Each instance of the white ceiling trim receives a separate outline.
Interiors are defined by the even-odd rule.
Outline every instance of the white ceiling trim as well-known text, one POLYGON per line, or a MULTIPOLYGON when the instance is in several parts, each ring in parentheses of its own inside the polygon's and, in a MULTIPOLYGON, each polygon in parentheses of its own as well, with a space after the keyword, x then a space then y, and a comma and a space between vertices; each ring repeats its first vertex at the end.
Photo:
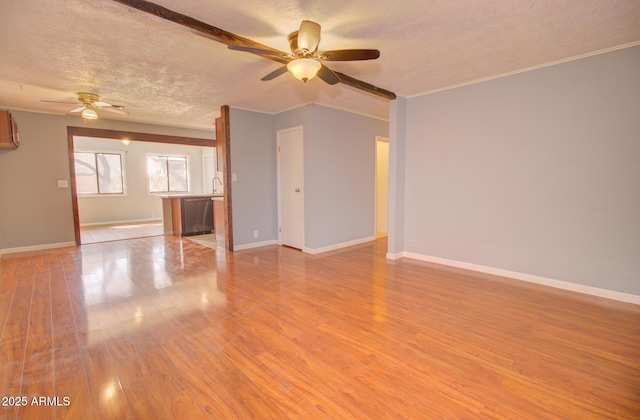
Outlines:
POLYGON ((538 69, 549 67, 560 64, 577 60, 611 52, 640 45, 640 41, 638 41, 593 52, 583 54, 543 64, 529 67, 504 73, 497 75, 479 79, 459 84, 419 93, 406 96, 409 99, 449 90, 497 79, 538 69))
POLYGON ((270 115, 276 115, 287 112, 304 107, 308 105, 319 105, 325 107, 358 115, 379 120, 388 122, 390 118, 383 118, 379 116, 355 111, 351 109, 345 107, 341 107, 326 103, 318 102, 313 102, 309 101, 292 107, 275 112, 267 112, 255 109, 248 108, 244 107, 234 106, 230 106, 230 108, 234 109, 263 114, 270 115))

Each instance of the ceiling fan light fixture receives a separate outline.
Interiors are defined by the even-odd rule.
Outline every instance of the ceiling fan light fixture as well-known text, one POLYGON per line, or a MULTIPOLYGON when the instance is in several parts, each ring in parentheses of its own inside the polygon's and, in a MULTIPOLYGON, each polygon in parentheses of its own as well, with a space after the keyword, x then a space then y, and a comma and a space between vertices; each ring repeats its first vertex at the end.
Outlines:
POLYGON ((83 110, 81 115, 82 115, 83 118, 93 120, 98 119, 98 116, 96 111, 88 107, 87 108, 83 110))
POLYGON ((322 66, 320 62, 314 59, 308 58, 300 58, 291 61, 287 65, 287 69, 298 79, 306 83, 306 82, 314 77, 322 66))

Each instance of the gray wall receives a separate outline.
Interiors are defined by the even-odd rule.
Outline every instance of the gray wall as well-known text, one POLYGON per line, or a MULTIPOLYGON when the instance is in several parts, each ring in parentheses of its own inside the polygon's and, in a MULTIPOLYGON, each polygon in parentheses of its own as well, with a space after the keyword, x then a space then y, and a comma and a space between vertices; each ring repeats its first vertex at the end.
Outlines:
POLYGON ((640 294, 640 47, 633 47, 507 77, 407 100, 405 212, 404 251, 481 265, 633 294, 640 294))
POLYGON ((374 236, 375 152, 375 135, 388 136, 388 122, 317 105, 308 105, 275 115, 270 115, 231 108, 231 140, 232 172, 237 175, 237 181, 233 182, 233 205, 234 245, 239 246, 277 240, 277 172, 276 131, 300 125, 304 126, 305 210, 305 248, 312 250, 374 236), (253 238, 253 230, 259 230, 259 238, 253 238))
MULTIPOLYGON (((67 150, 67 126, 81 126, 85 124, 82 119, 74 116, 58 116, 10 110, 14 116, 18 125, 21 139, 20 149, 0 153, 0 249, 4 249, 74 242, 73 220, 70 188, 62 189, 57 187, 57 180, 69 180, 69 166, 67 150)), ((167 127, 112 121, 101 119, 96 121, 86 123, 87 127, 214 139, 214 132, 167 127)))
POLYGON ((319 105, 313 104, 279 114, 275 118, 275 129, 280 130, 300 125, 304 127, 305 239, 305 248, 313 250, 375 236, 375 136, 388 136, 388 122, 319 105))
POLYGON ((313 129, 309 131, 309 137, 305 126, 305 209, 309 209, 309 217, 305 214, 305 246, 314 249, 375 236, 375 136, 388 136, 388 122, 319 105, 309 105, 313 111, 313 129))
POLYGON ((277 171, 276 140, 274 126, 274 117, 271 115, 230 108, 230 113, 232 173, 236 174, 237 181, 232 182, 232 197, 234 246, 239 246, 255 243, 277 240, 277 171), (259 238, 253 237, 253 230, 259 230, 259 238))
POLYGON ((155 195, 148 193, 146 166, 146 154, 173 155, 189 155, 189 193, 203 193, 202 170, 202 147, 148 142, 132 141, 129 145, 125 145, 120 141, 96 138, 76 137, 74 141, 75 150, 102 151, 112 151, 125 152, 126 195, 78 197, 80 224, 109 223, 115 223, 125 221, 162 219, 162 206, 161 199, 155 195))
POLYGON ((405 179, 406 175, 405 171, 406 149, 406 114, 407 100, 401 96, 390 102, 389 143, 389 184, 388 199, 389 203, 388 216, 388 229, 387 256, 391 258, 400 258, 404 250, 404 233, 405 201, 405 179))

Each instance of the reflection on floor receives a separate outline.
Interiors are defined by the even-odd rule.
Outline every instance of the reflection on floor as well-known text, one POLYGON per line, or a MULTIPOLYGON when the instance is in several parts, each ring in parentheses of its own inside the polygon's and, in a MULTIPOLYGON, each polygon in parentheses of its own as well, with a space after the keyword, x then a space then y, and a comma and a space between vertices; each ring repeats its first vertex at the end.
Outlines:
POLYGON ((154 220, 156 221, 145 222, 127 223, 87 226, 81 226, 81 243, 84 244, 113 241, 118 240, 138 238, 164 235, 164 232, 162 220, 154 220))
POLYGON ((183 238, 197 243, 212 249, 217 249, 217 244, 215 238, 215 233, 200 235, 191 236, 187 236, 183 237, 183 238))
POLYGON ((184 238, 163 236, 4 255, 0 259, 0 389, 6 404, 0 404, 0 419, 318 419, 527 418, 534 419, 637 418, 640 411, 640 306, 410 259, 387 260, 386 238, 315 255, 275 245, 229 253, 211 249, 184 238))

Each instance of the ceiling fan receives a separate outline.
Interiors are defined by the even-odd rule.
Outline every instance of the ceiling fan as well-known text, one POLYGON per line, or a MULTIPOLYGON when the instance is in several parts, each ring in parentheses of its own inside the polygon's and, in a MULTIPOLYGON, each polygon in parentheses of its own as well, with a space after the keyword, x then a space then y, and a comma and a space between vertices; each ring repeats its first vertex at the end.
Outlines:
POLYGON ((91 93, 86 93, 82 92, 78 94, 78 102, 69 102, 51 101, 43 100, 43 102, 73 104, 79 104, 80 106, 68 112, 74 113, 81 112, 82 117, 86 119, 98 119, 98 115, 96 111, 99 109, 103 109, 107 111, 123 115, 129 114, 124 109, 125 107, 121 105, 116 105, 103 101, 101 101, 98 95, 91 93))
POLYGON ((348 49, 317 52, 320 39, 321 26, 315 22, 307 20, 303 20, 298 31, 291 33, 288 37, 291 53, 276 52, 264 49, 239 45, 229 45, 228 49, 247 52, 260 55, 281 57, 289 60, 287 64, 264 76, 261 80, 265 81, 274 79, 289 70, 297 78, 305 83, 316 75, 330 85, 338 84, 341 80, 337 74, 322 63, 322 61, 345 61, 370 60, 379 58, 381 52, 376 49, 348 49))
POLYGON ((309 63, 302 66, 319 67, 311 62, 312 60, 321 65, 317 70, 317 75, 328 83, 340 83, 391 100, 396 99, 395 93, 337 71, 333 71, 324 66, 320 61, 342 61, 377 59, 380 53, 376 50, 344 50, 326 51, 322 53, 317 52, 317 46, 320 39, 320 26, 314 23, 301 25, 300 29, 290 36, 291 55, 206 23, 187 15, 182 14, 147 0, 113 0, 113 1, 149 14, 161 19, 183 27, 192 32, 242 51, 250 52, 285 65, 263 78, 263 80, 270 80, 286 72, 290 63, 309 63), (304 49, 308 50, 305 57, 304 49), (295 46, 292 42, 295 37, 295 46), (306 59, 311 61, 301 61, 306 59))

